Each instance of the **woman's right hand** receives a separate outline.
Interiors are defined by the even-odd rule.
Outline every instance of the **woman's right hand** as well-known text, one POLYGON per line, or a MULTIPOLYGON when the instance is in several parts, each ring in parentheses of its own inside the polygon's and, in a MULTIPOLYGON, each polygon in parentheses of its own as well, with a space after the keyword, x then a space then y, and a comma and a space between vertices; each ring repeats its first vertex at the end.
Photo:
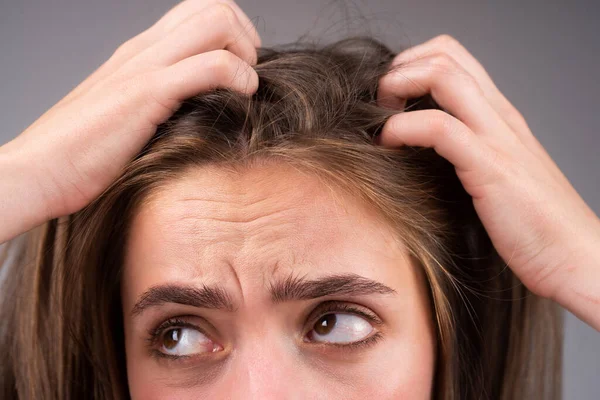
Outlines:
POLYGON ((111 57, 91 75, 17 137, 0 148, 0 220, 5 221, 0 231, 1 243, 50 219, 76 212, 88 204, 115 180, 126 163, 138 153, 154 134, 158 125, 167 120, 185 99, 217 87, 227 87, 250 95, 258 88, 258 78, 254 68, 257 57, 256 47, 261 45, 259 36, 249 17, 231 0, 186 0, 169 11, 151 27, 119 46, 111 57))

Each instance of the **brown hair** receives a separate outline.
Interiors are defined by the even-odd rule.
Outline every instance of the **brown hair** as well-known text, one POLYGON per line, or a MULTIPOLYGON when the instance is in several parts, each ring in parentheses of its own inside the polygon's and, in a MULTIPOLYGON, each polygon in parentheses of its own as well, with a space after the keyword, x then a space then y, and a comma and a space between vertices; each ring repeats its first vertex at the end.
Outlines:
MULTIPOLYGON (((377 107, 375 99, 378 79, 388 71, 394 52, 373 38, 353 37, 328 45, 297 44, 259 50, 259 61, 255 68, 259 76, 259 89, 251 98, 222 88, 187 99, 169 120, 157 128, 156 134, 134 160, 124 168, 122 175, 93 202, 77 213, 49 221, 25 234, 23 246, 14 239, 15 260, 3 264, 4 285, 0 317, 1 322, 0 345, 6 357, 0 364, 0 398, 13 399, 128 398, 120 294, 120 280, 124 249, 131 216, 152 191, 176 178, 186 169, 210 163, 229 168, 250 168, 252 163, 270 160, 295 166, 368 203, 398 231, 398 236, 423 269, 429 283, 438 341, 434 397, 446 399, 560 399, 561 315, 555 305, 530 293, 498 256, 451 164, 428 148, 406 147, 391 149, 375 145, 373 139, 389 116, 398 111, 377 107)), ((409 102, 406 111, 438 107, 429 95, 409 102)))

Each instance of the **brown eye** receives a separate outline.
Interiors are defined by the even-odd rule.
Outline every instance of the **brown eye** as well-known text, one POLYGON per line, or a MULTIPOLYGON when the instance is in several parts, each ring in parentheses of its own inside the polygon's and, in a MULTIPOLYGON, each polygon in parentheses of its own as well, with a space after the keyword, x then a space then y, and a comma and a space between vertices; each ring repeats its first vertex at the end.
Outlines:
POLYGON ((374 328, 367 319, 358 315, 350 313, 332 313, 321 316, 315 323, 312 330, 308 334, 309 340, 313 342, 346 344, 358 342, 365 339, 373 332, 374 328))
POLYGON ((189 327, 175 327, 166 329, 160 336, 160 351, 165 354, 179 356, 186 356, 203 353, 207 353, 221 351, 222 347, 213 341, 197 329, 189 327))
POLYGON ((163 346, 167 349, 172 350, 178 343, 180 339, 181 333, 181 329, 179 328, 175 328, 177 329, 171 329, 166 331, 163 337, 163 346))
POLYGON ((334 327, 337 319, 335 314, 327 314, 319 319, 314 326, 314 331, 320 335, 324 335, 330 333, 334 327))

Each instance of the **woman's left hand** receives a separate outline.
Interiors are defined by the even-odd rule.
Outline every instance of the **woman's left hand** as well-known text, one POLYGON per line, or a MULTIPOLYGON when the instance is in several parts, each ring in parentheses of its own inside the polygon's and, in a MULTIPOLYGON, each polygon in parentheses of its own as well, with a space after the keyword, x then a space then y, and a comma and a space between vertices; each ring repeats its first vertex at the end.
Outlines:
POLYGON ((553 299, 600 331, 600 220, 579 195, 532 133, 523 117, 501 93, 478 61, 455 39, 447 35, 441 35, 425 43, 406 50, 395 57, 391 72, 380 79, 377 96, 379 105, 403 110, 406 100, 429 93, 446 112, 439 110, 423 110, 398 113, 387 120, 377 142, 390 148, 402 145, 431 147, 455 166, 457 174, 466 191, 472 196, 475 208, 498 253, 528 289, 539 295, 553 299))

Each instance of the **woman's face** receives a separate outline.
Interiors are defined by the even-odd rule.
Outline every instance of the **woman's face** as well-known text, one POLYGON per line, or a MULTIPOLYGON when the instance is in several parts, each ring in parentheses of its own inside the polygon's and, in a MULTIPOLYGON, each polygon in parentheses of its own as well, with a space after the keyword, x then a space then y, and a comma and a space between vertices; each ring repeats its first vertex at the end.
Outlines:
POLYGON ((411 262, 406 249, 393 238, 394 232, 369 209, 355 200, 331 191, 315 177, 305 175, 292 168, 273 164, 253 168, 237 175, 215 167, 198 168, 164 187, 143 205, 134 219, 127 247, 122 288, 128 381, 133 399, 187 399, 210 398, 245 399, 429 399, 434 369, 435 338, 425 280, 411 262))

